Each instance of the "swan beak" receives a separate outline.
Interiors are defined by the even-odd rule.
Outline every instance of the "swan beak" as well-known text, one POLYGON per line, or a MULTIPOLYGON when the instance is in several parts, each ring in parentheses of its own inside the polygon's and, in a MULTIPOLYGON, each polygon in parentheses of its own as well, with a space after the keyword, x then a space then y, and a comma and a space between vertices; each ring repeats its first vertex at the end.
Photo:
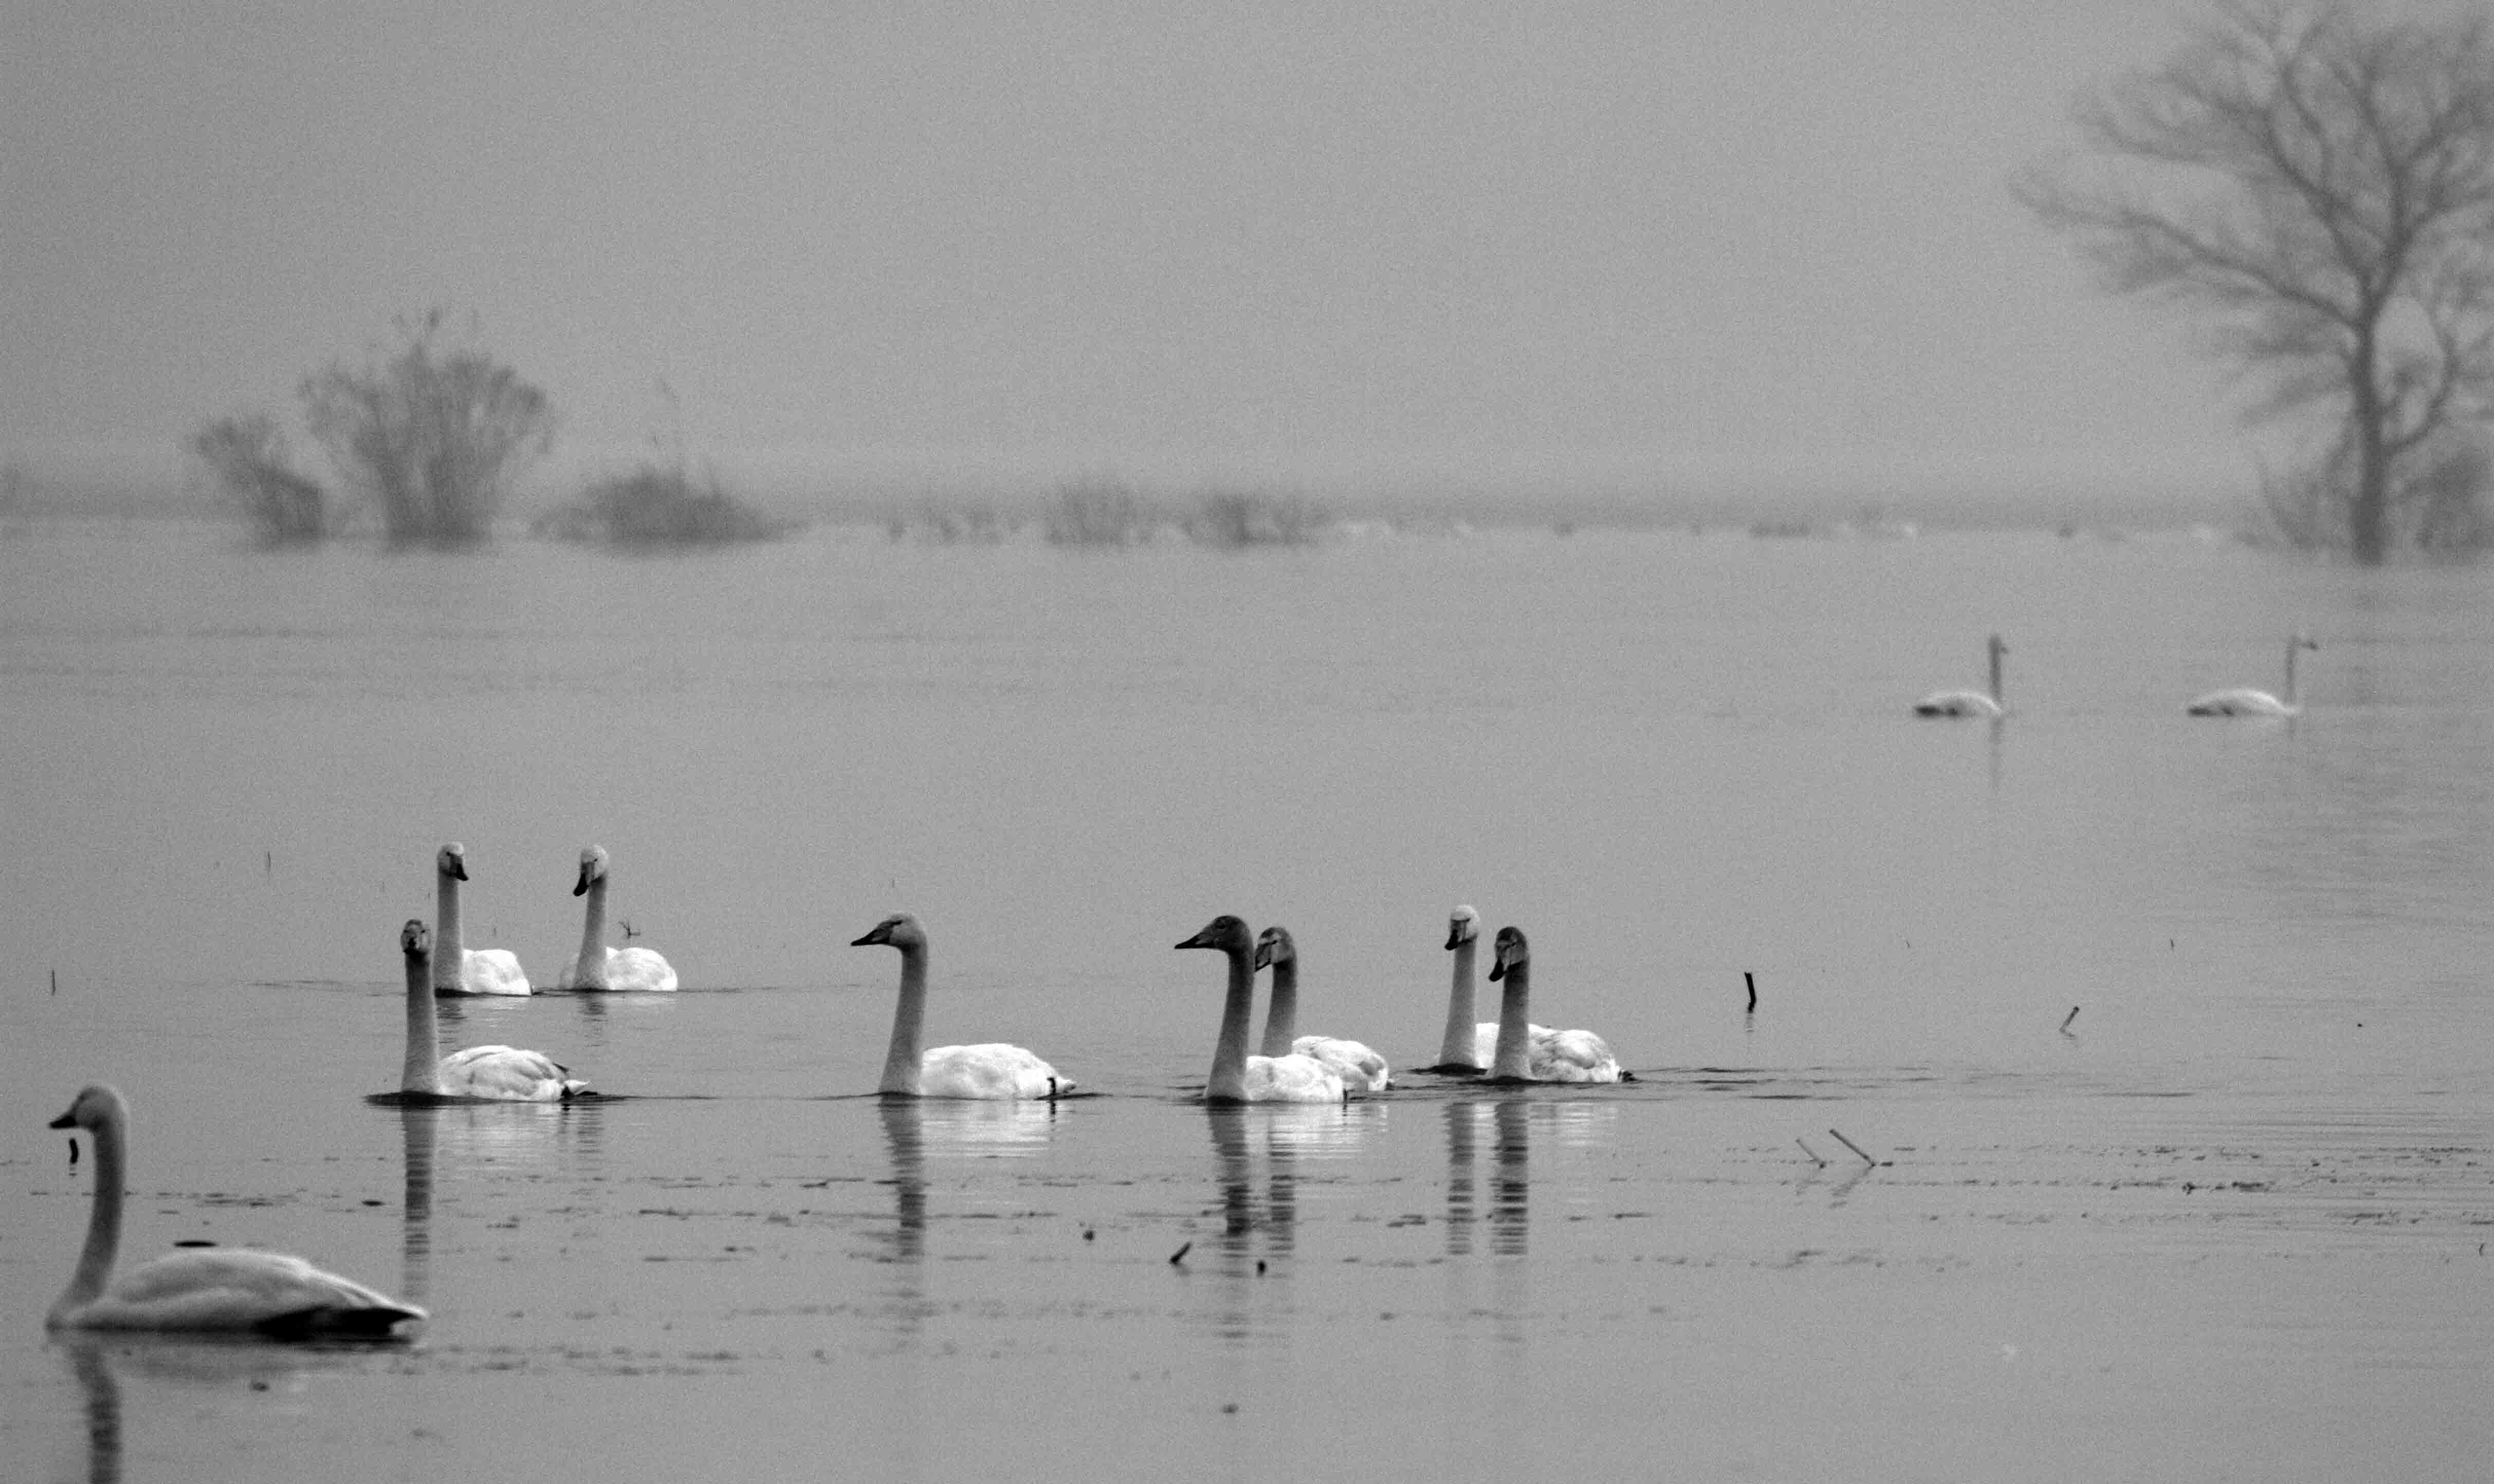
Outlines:
POLYGON ((46 1128, 53 1130, 68 1130, 76 1127, 74 1110, 65 1112, 47 1123, 46 1128))
POLYGON ((1208 927, 1188 939, 1175 943, 1174 948, 1180 950, 1210 948, 1217 946, 1212 939, 1212 929, 1208 927))
POLYGON ((1466 940, 1461 921, 1450 923, 1448 938, 1445 946, 1445 950, 1451 951, 1459 947, 1466 940))
POLYGON ((581 868, 574 888, 571 893, 575 896, 584 895, 589 888, 592 879, 591 870, 588 864, 584 863, 581 868))
POLYGON ((470 879, 464 865, 464 860, 454 856, 451 860, 448 874, 455 879, 465 881, 470 879))
POLYGON ((853 940, 850 946, 870 946, 890 943, 891 923, 881 923, 860 938, 853 940))
POLYGON ((1491 967, 1486 976, 1487 981, 1495 983, 1502 981, 1506 971, 1506 957, 1502 954, 1495 957, 1491 967))
POLYGON ((1272 945, 1268 942, 1260 942, 1257 946, 1253 960, 1253 969, 1262 970, 1270 967, 1273 962, 1272 945))

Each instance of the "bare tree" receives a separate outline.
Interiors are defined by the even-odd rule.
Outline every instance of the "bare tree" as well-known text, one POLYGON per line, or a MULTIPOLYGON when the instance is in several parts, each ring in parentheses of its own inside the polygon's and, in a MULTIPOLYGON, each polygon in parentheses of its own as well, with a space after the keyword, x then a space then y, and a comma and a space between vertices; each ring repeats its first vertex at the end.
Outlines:
POLYGON ((2325 416, 2332 420, 2319 463, 2300 478, 2338 519, 2313 523, 2315 540, 2342 540, 2358 562, 2384 561, 2405 512, 2412 535, 2436 521, 2448 537, 2449 479, 2472 464, 2453 455, 2471 421, 2494 414, 2494 30, 2480 8, 2383 19, 2349 6, 2228 0, 2208 26, 2159 70, 2131 76, 2083 97, 2076 111, 2085 153, 2023 174, 2012 187, 2023 203, 2083 244, 2114 291, 2165 297, 2205 317, 2209 348, 2256 386, 2249 417, 2325 416))
POLYGON ((328 532, 325 498, 320 486, 293 471, 286 439, 274 420, 261 413, 218 419, 196 432, 186 446, 205 467, 218 489, 250 521, 261 541, 273 544, 317 541, 328 532))
POLYGON ((480 350, 436 347, 445 315, 439 308, 418 318, 397 321, 405 344, 393 356, 356 368, 339 363, 305 379, 300 389, 308 428, 329 454, 344 481, 379 502, 389 541, 459 545, 482 540, 509 485, 529 464, 551 447, 553 420, 545 393, 480 350))

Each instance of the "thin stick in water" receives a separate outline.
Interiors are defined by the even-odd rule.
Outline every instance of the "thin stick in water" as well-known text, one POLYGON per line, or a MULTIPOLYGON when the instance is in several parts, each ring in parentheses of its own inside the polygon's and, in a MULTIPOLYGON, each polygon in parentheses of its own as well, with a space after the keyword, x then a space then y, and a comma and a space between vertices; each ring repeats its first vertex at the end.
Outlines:
POLYGON ((1864 1160, 1866 1164, 1875 1166, 1879 1162, 1870 1155, 1839 1131, 1831 1128, 1828 1132, 1848 1149, 1864 1160))
POLYGON ((1795 1141, 1817 1167, 1824 1168, 1826 1165, 1826 1161, 1820 1157, 1803 1140, 1797 1136, 1795 1141))
POLYGON ((1747 1014, 1754 1014, 1757 1007, 1757 996, 1753 972, 1744 971, 1745 984, 1748 995, 1747 1014))
POLYGON ((1167 1261, 1171 1265, 1181 1265, 1183 1259, 1191 1249, 1192 1244, 1191 1240, 1180 1246, 1167 1261))
POLYGON ((2080 1012, 2080 1007, 2074 1005, 2059 1027, 2060 1032, 2065 1035, 2070 1034, 2070 1027, 2080 1012))

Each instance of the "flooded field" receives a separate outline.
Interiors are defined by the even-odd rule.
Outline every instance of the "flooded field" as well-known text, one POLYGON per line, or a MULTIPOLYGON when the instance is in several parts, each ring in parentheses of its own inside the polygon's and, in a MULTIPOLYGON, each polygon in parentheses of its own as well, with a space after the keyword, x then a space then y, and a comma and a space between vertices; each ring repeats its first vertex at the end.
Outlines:
POLYGON ((0 736, 12 757, 0 908, 0 1443, 15 1477, 163 1479, 880 1477, 1464 1477, 1574 1471, 1700 1479, 2474 1478, 2494 1447, 2494 1063, 2484 955, 2494 874, 2494 593, 2476 570, 2353 573, 2200 542, 1993 535, 1870 543, 1524 532, 1258 556, 917 548, 826 533, 745 554, 644 563, 520 542, 471 558, 250 553, 204 527, 47 527, 0 544, 0 736), (1358 1037, 1409 1067, 1436 1049, 1455 902, 1533 933, 1536 1019, 1602 1031, 1639 1080, 1517 1091, 1419 1075, 1348 1107, 1203 1108, 1220 967, 1171 946, 1221 911, 1292 927, 1303 958, 1301 1029, 1358 1037), (99 1078, 133 1105, 129 1263, 189 1238, 294 1251, 432 1310, 413 1344, 380 1349, 46 1337, 41 1319, 75 1259, 93 1174, 44 1124, 99 1078), (469 945, 511 947, 543 984, 579 939, 579 850, 612 852, 618 916, 683 973, 679 994, 443 1002, 442 1042, 542 1048, 614 1098, 564 1106, 383 1107, 401 1057, 398 924, 432 913, 435 848, 467 844, 469 945), (933 939, 929 1039, 1026 1044, 1099 1095, 1049 1105, 889 1104, 871 1095, 894 1008, 895 955, 849 941, 905 906, 933 939), (2182 700, 2217 683, 2275 684, 2284 635, 2315 633, 2296 723, 2186 719, 2182 700), (1914 696, 1978 681, 1991 631, 2010 642, 2005 723, 1917 721, 1914 696))

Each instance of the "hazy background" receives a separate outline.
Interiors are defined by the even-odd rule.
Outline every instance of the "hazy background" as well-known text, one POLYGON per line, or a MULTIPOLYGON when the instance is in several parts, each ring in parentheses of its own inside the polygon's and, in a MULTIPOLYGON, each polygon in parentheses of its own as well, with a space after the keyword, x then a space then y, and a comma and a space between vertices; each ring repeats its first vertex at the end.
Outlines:
MULTIPOLYGON (((2190 359, 2181 327, 2091 293, 2083 267, 2007 198, 2006 174, 2067 144, 2073 89, 2164 56, 2199 7, 2147 0, 1584 5, 1259 4, 1185 9, 1080 0, 1037 9, 802 3, 676 7, 183 3, 87 8, 6 0, 0 48, 0 456, 40 476, 170 477, 180 439, 206 417, 252 407, 289 413, 304 372, 386 340, 393 316, 441 304, 477 315, 483 342, 555 397, 568 469, 627 458, 666 417, 659 379, 675 388, 694 449, 763 484, 833 476, 938 489, 1112 472, 1141 481, 1285 480, 1315 488, 1606 489, 1643 496, 1800 491, 1893 500, 2173 498, 2237 506, 2252 473, 2215 376, 2190 359)), ((539 474, 532 504, 570 471, 539 474)))

